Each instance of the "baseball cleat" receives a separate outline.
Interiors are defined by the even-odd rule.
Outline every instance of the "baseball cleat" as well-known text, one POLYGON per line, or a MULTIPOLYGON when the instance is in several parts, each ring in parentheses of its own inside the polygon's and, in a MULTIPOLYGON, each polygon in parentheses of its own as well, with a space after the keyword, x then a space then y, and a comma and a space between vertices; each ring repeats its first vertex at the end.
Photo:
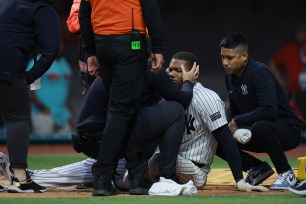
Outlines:
POLYGON ((258 186, 254 186, 250 184, 245 182, 245 180, 241 179, 238 183, 237 181, 236 188, 240 191, 246 191, 244 192, 256 191, 261 192, 268 191, 269 189, 263 186, 257 185, 258 186))
POLYGON ((273 170, 267 162, 263 162, 262 164, 256 167, 251 168, 248 172, 248 174, 245 180, 248 183, 254 186, 258 185, 264 181, 265 180, 272 175, 273 175, 274 171, 273 170))

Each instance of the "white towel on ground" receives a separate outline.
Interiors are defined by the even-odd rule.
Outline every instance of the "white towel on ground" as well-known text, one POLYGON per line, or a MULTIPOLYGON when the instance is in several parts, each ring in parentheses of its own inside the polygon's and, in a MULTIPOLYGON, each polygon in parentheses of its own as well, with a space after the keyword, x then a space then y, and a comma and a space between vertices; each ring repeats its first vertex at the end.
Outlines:
POLYGON ((169 196, 188 195, 190 196, 198 194, 197 193, 197 188, 194 186, 193 181, 190 180, 188 183, 184 184, 181 185, 170 179, 165 179, 164 177, 160 177, 160 181, 153 184, 148 193, 152 196, 169 196))

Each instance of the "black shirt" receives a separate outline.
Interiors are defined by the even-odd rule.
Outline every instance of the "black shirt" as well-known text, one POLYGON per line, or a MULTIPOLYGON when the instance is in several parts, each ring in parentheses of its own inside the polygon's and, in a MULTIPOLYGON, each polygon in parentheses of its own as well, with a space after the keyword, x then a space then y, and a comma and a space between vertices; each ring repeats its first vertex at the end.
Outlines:
POLYGON ((258 62, 251 58, 250 57, 241 76, 236 78, 234 75, 226 75, 226 86, 229 92, 230 110, 228 119, 230 120, 235 117, 235 121, 239 127, 244 126, 251 126, 254 122, 262 120, 269 120, 274 121, 278 118, 284 119, 288 121, 288 123, 299 124, 301 123, 294 114, 292 108, 291 108, 282 88, 274 76, 265 64, 258 62))
POLYGON ((59 18, 54 8, 47 4, 41 1, 33 2, 29 0, 0 0, 0 71, 0 80, 13 81, 16 79, 26 76, 26 79, 29 85, 46 72, 55 58, 59 50, 60 44, 60 37, 59 18), (26 64, 36 46, 39 46, 41 57, 33 66, 31 70, 25 72, 26 68, 26 64))

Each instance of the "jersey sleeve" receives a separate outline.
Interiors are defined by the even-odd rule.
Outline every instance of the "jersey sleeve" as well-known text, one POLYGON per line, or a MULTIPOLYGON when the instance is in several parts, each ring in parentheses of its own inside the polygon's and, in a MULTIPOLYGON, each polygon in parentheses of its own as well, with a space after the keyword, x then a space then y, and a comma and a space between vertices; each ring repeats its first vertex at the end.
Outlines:
POLYGON ((196 102, 198 105, 196 106, 202 118, 206 124, 208 128, 211 132, 228 123, 227 122, 224 105, 224 103, 217 94, 211 91, 204 91, 206 92, 198 93, 194 93, 194 97, 198 98, 197 99, 196 102))

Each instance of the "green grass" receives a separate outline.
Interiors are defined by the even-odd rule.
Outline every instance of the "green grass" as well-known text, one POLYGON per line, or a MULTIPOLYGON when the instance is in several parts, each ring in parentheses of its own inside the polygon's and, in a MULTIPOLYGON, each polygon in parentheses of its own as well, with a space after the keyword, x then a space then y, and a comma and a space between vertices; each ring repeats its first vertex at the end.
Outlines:
POLYGON ((47 169, 64 165, 69 164, 75 162, 82 161, 80 160, 86 159, 86 156, 82 154, 54 154, 50 155, 29 155, 28 160, 29 168, 32 169, 47 169))
POLYGON ((155 197, 147 196, 130 196, 96 197, 74 198, 14 198, 0 198, 1 204, 11 204, 15 203, 30 204, 40 203, 49 204, 82 204, 86 203, 95 204, 99 204, 103 203, 108 204, 136 204, 140 203, 149 204, 207 204, 246 204, 244 203, 253 204, 275 204, 273 203, 282 204, 305 204, 306 198, 301 197, 293 195, 255 195, 253 196, 247 195, 243 196, 204 196, 184 197, 186 196, 171 197, 153 196, 155 197))
MULTIPOLYGON (((70 163, 79 161, 86 158, 87 157, 81 154, 54 154, 52 155, 29 155, 28 161, 30 170, 31 169, 46 169, 59 166, 68 164, 70 163)), ((212 168, 228 168, 228 166, 226 162, 218 157, 215 157, 212 166, 212 168)), ((297 166, 297 158, 295 157, 288 157, 289 164, 294 168, 298 167, 297 166)), ((261 160, 266 161, 273 167, 273 165, 271 161, 268 157, 263 157, 265 158, 261 158, 261 160)))
MULTIPOLYGON (((246 204, 244 203, 253 204, 268 204, 272 203, 285 204, 291 203, 292 204, 306 204, 306 197, 302 197, 291 194, 292 195, 247 195, 239 196, 229 195, 211 196, 213 195, 205 196, 206 195, 192 197, 180 196, 176 197, 146 196, 124 196, 102 197, 64 198, 1 198, 1 192, 0 194, 0 204, 13 204, 17 203, 28 204, 34 204, 38 203, 51 204, 59 203, 64 204, 81 204, 85 203, 92 204, 100 203, 111 204, 135 204, 139 203, 150 204, 186 204, 184 203, 193 204, 246 204)), ((86 158, 86 157, 80 154, 54 154, 52 155, 29 155, 29 167, 32 169, 46 169, 79 161, 86 158)), ((228 168, 227 163, 217 157, 215 157, 212 168, 228 168)), ((289 162, 293 168, 297 167, 297 158, 288 158, 289 162)), ((267 158, 260 158, 266 161, 271 164, 271 161, 267 158)))

